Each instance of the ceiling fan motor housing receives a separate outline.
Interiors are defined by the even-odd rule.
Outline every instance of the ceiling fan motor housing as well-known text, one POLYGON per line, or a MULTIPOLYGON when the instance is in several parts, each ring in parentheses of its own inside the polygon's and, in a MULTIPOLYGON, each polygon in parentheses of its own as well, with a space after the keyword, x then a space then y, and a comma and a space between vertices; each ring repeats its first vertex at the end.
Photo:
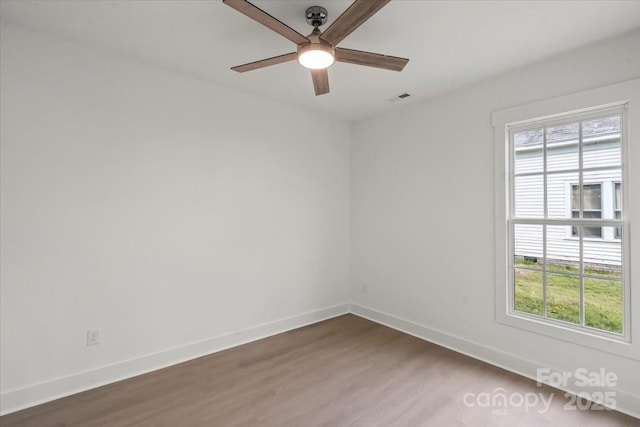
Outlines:
POLYGON ((308 8, 307 9, 305 15, 307 23, 312 26, 316 28, 325 24, 327 20, 327 11, 325 8, 318 6, 313 6, 308 8))

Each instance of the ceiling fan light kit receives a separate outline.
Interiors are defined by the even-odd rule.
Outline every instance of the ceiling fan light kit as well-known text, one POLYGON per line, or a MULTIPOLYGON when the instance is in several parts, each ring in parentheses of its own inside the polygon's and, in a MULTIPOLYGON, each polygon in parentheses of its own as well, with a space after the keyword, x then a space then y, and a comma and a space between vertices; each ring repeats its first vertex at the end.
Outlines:
POLYGON ((223 0, 224 3, 258 22, 295 43, 297 47, 296 52, 282 55, 233 67, 232 71, 245 72, 289 61, 296 59, 300 65, 311 70, 312 79, 316 96, 322 94, 329 93, 328 74, 328 69, 335 61, 397 71, 401 71, 408 62, 408 59, 336 47, 342 40, 386 5, 391 0, 355 0, 346 11, 335 20, 324 32, 318 28, 325 24, 327 19, 327 12, 325 8, 318 6, 313 6, 306 9, 305 16, 307 23, 314 27, 313 32, 306 37, 296 31, 246 0, 223 0))
POLYGON ((335 61, 335 50, 330 46, 309 44, 309 45, 299 47, 297 53, 298 57, 297 58, 299 64, 308 69, 325 69, 331 66, 335 61))
POLYGON ((335 50, 332 45, 322 40, 319 36, 320 32, 316 26, 313 33, 307 37, 311 43, 299 45, 297 51, 297 59, 300 65, 306 68, 316 70, 321 69, 325 69, 332 65, 335 61, 335 50))

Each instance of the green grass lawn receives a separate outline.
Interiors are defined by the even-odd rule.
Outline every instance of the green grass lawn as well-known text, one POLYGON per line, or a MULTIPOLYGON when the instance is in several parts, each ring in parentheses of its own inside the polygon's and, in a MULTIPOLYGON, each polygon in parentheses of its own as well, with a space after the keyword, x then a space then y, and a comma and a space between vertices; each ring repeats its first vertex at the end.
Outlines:
MULTIPOLYGON (((621 282, 607 279, 619 279, 620 275, 615 272, 609 272, 585 269, 586 274, 596 274, 603 278, 584 278, 585 325, 591 327, 613 332, 622 333, 622 287, 621 282)), ((570 266, 548 265, 549 270, 547 274, 547 317, 574 323, 579 323, 580 297, 579 278, 561 273, 562 272, 577 272, 576 268, 570 266)), ((518 265, 533 265, 525 261, 517 261, 515 274, 515 309, 519 311, 543 316, 543 300, 542 271, 534 271, 517 268, 518 265)))

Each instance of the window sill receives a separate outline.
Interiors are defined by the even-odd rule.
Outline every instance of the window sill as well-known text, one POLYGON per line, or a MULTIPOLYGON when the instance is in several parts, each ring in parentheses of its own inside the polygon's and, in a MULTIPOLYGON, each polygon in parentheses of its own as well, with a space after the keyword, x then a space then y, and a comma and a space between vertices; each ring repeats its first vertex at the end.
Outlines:
POLYGON ((629 339, 622 336, 618 336, 604 332, 600 333, 595 330, 591 331, 587 328, 575 328, 570 325, 563 322, 544 319, 518 312, 502 313, 502 316, 499 312, 496 320, 500 323, 505 325, 541 335, 586 347, 603 351, 634 360, 640 361, 640 351, 634 348, 629 339))

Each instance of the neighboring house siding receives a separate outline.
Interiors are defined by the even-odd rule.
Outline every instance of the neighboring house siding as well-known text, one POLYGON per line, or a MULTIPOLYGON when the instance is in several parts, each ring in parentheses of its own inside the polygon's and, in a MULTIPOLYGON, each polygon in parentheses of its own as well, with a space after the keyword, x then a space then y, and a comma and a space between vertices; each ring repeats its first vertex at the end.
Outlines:
MULTIPOLYGON (((611 167, 611 169, 592 171, 585 171, 583 176, 584 184, 601 184, 601 218, 606 219, 614 219, 614 184, 621 181, 619 140, 610 140, 585 145, 583 155, 584 167, 611 167)), ((527 217, 540 218, 544 217, 543 179, 541 175, 515 177, 515 217, 527 217)), ((548 174, 547 191, 548 218, 571 218, 571 186, 579 183, 578 171, 548 174)), ((613 266, 621 266, 621 242, 613 237, 613 228, 603 230, 603 238, 585 238, 583 247, 584 253, 584 262, 588 264, 606 264, 613 266)), ((547 255, 549 259, 564 262, 579 262, 579 240, 573 236, 569 226, 548 226, 547 235, 547 255)), ((518 225, 515 232, 515 256, 522 257, 543 258, 542 225, 518 225)), ((547 171, 574 169, 578 167, 578 144, 565 144, 549 148, 547 158, 547 171)), ((516 152, 516 167, 518 173, 539 172, 543 169, 541 149, 529 149, 516 152)))

